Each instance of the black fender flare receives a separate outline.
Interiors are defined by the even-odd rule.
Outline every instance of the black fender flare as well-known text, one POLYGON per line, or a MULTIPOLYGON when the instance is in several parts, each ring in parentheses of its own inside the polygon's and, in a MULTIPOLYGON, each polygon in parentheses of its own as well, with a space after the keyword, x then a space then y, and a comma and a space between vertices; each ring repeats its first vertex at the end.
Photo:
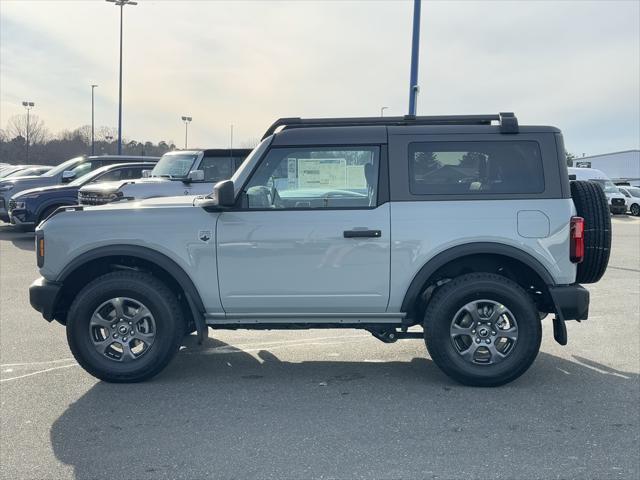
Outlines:
POLYGON ((154 264, 166 271, 180 286, 185 294, 186 300, 192 313, 197 331, 199 342, 203 341, 207 333, 207 327, 204 319, 205 309, 202 299, 193 282, 184 269, 173 260, 164 254, 149 248, 137 245, 115 244, 96 248, 80 254, 67 264, 54 281, 61 283, 73 272, 86 263, 102 258, 114 256, 125 256, 138 258, 154 264))
POLYGON ((497 243, 487 242, 478 242, 459 245, 448 249, 438 254, 432 258, 424 265, 421 268, 414 277, 405 294, 400 311, 410 313, 427 280, 439 269, 451 261, 461 257, 478 254, 490 254, 506 256, 521 262, 529 267, 544 281, 546 285, 555 285, 553 278, 547 269, 536 259, 529 254, 521 250, 511 246, 497 243))

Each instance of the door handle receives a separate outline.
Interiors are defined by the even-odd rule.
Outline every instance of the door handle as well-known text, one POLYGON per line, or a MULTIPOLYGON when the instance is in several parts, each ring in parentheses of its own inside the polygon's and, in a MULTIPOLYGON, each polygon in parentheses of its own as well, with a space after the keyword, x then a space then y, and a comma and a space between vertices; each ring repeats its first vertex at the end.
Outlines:
POLYGON ((352 230, 346 230, 343 232, 344 238, 377 238, 381 237, 381 230, 357 229, 352 230))

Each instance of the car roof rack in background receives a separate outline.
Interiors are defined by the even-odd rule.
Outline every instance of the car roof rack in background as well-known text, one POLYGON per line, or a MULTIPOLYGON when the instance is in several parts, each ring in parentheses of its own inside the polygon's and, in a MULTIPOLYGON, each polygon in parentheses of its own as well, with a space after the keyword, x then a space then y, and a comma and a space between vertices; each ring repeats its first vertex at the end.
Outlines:
POLYGON ((498 122, 501 133, 518 133, 519 129, 517 118, 513 112, 502 112, 497 114, 479 115, 424 116, 413 116, 409 115, 390 117, 371 117, 303 119, 298 117, 280 118, 269 127, 263 136, 263 140, 274 133, 278 128, 283 127, 283 129, 292 128, 326 127, 349 126, 386 126, 403 125, 407 126, 414 125, 491 125, 492 121, 498 122))

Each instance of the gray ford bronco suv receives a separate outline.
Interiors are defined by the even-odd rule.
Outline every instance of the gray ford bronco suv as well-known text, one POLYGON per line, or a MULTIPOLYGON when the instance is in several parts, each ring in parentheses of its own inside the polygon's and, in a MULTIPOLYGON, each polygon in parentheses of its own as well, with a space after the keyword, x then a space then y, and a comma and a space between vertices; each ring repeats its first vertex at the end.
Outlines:
POLYGON ((30 304, 47 319, 65 324, 70 349, 81 366, 94 376, 111 382, 134 382, 150 378, 168 365, 187 333, 196 332, 202 342, 210 329, 271 329, 354 328, 366 330, 385 343, 407 338, 423 338, 434 362, 452 378, 467 385, 496 386, 515 380, 529 368, 540 349, 542 320, 551 313, 555 340, 567 344, 566 320, 587 320, 590 293, 579 284, 597 282, 607 267, 611 237, 608 205, 601 188, 589 182, 569 182, 562 132, 549 126, 520 126, 512 113, 491 115, 326 119, 287 118, 276 121, 231 179, 217 183, 210 195, 126 201, 95 207, 77 206, 58 209, 36 231, 36 259, 42 275, 30 288, 30 304))

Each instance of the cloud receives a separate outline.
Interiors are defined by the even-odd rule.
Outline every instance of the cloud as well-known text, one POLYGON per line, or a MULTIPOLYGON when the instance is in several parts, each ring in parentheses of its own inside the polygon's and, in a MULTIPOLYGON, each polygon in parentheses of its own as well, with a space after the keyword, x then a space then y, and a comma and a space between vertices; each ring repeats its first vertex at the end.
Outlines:
MULTIPOLYGON (((124 133, 128 138, 157 140, 182 139, 181 114, 194 116, 189 137, 200 146, 227 146, 230 124, 234 123, 237 141, 258 137, 278 116, 350 116, 377 115, 381 106, 390 107, 386 114, 404 114, 407 107, 412 4, 408 2, 229 2, 195 1, 168 2, 140 0, 138 7, 125 7, 124 108, 124 133)), ((552 124, 563 129, 569 150, 594 153, 640 147, 640 4, 636 2, 423 2, 419 114, 516 112, 523 123, 552 124)), ((52 130, 88 123, 90 82, 98 83, 97 123, 116 125, 117 115, 118 10, 105 2, 20 2, 4 2, 0 16, 2 31, 2 111, 19 111, 22 97, 39 97, 38 112, 52 130)))

